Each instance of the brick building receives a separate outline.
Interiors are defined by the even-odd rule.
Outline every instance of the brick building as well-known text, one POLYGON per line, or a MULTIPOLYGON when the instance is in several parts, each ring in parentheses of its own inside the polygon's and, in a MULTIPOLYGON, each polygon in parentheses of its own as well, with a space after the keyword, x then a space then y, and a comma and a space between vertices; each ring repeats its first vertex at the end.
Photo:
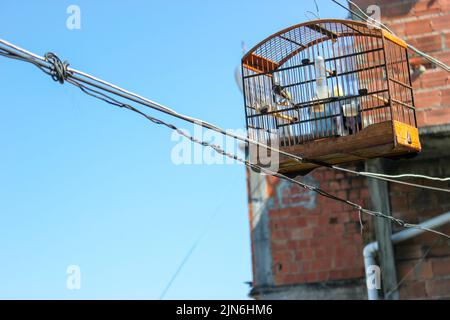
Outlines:
MULTIPOLYGON (((390 235, 403 229, 384 220, 363 216, 363 227, 362 231, 358 213, 347 206, 275 178, 262 176, 248 171, 249 210, 250 214, 253 268, 253 287, 249 295, 257 299, 366 299, 365 271, 362 251, 367 243, 377 240, 380 245, 377 263, 381 266, 382 294, 387 299, 423 299, 450 298, 450 242, 436 235, 424 234, 395 245, 390 242, 390 235)), ((422 153, 413 159, 401 160, 378 159, 354 164, 350 167, 362 170, 392 174, 413 173, 442 177, 450 175, 450 74, 410 52, 415 102, 422 143, 422 153)), ((326 169, 318 169, 300 179, 304 182, 319 186, 327 191, 372 209, 382 211, 412 223, 419 223, 450 210, 450 198, 447 193, 414 188, 408 186, 381 182, 326 169)), ((376 3, 381 9, 382 21, 401 37, 414 46, 450 65, 450 0, 353 0, 364 9, 376 3)), ((448 182, 433 182, 417 179, 408 181, 448 188, 448 182)), ((441 230, 450 234, 450 225, 446 224, 441 230)))

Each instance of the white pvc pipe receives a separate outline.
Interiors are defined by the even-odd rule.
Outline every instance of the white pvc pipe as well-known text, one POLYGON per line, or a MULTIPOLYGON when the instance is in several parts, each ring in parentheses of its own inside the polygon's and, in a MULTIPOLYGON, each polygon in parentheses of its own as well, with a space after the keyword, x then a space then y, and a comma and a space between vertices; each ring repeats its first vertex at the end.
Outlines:
MULTIPOLYGON (((391 240, 394 245, 398 243, 409 239, 419 235, 423 233, 428 229, 433 229, 440 226, 450 222, 450 212, 448 212, 443 214, 436 217, 430 219, 418 225, 418 227, 423 229, 414 228, 410 228, 397 233, 391 235, 391 240)), ((370 266, 376 265, 375 257, 379 249, 378 242, 377 241, 370 243, 365 246, 363 252, 365 268, 366 278, 367 291, 369 300, 378 300, 379 298, 378 289, 369 289, 368 283, 370 275, 372 275, 370 266)))

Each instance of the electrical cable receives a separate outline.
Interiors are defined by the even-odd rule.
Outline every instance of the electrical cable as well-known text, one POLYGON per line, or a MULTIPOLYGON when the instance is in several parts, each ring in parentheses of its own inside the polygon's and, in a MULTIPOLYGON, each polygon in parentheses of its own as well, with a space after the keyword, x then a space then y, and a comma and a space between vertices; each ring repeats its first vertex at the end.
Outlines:
MULTIPOLYGON (((61 83, 68 79, 73 79, 77 81, 121 97, 142 105, 146 106, 183 120, 217 132, 224 135, 246 143, 250 145, 256 145, 293 159, 299 162, 307 162, 360 176, 365 176, 371 178, 417 187, 450 193, 450 189, 439 188, 394 180, 389 180, 384 177, 363 173, 353 170, 298 156, 278 149, 240 135, 235 134, 207 122, 178 113, 171 109, 143 97, 100 79, 83 72, 70 68, 68 62, 65 67, 61 60, 54 60, 54 54, 50 54, 51 59, 46 59, 10 43, 4 40, 0 39, 1 43, 19 52, 12 52, 17 59, 33 63, 46 73, 51 75, 53 79, 61 83)), ((7 49, 0 47, 0 50, 9 51, 7 49)))
POLYGON ((439 181, 443 182, 450 181, 450 177, 441 178, 439 177, 433 177, 425 175, 415 174, 403 174, 393 175, 383 174, 368 172, 360 172, 366 175, 370 175, 375 176, 389 178, 419 178, 428 180, 439 181))
POLYGON ((238 155, 227 152, 219 146, 194 137, 172 124, 151 116, 129 105, 119 101, 105 94, 77 82, 72 79, 66 80, 78 87, 87 94, 102 100, 113 105, 128 109, 141 115, 156 124, 165 126, 175 131, 189 140, 193 142, 212 149, 220 154, 243 164, 248 167, 258 172, 262 172, 291 182, 304 188, 315 192, 323 196, 346 204, 363 213, 376 217, 384 218, 393 222, 404 228, 413 228, 431 232, 450 239, 450 235, 441 232, 433 229, 423 227, 419 225, 406 222, 401 219, 393 217, 377 211, 366 209, 357 204, 350 201, 331 194, 316 186, 312 186, 279 173, 270 170, 253 163, 247 160, 240 158, 238 155))
MULTIPOLYGON (((306 184, 281 174, 262 167, 247 160, 241 158, 235 154, 228 153, 219 146, 196 138, 190 135, 172 124, 151 116, 129 105, 119 101, 104 93, 96 90, 77 81, 68 67, 67 63, 58 65, 67 68, 64 72, 58 67, 53 66, 48 60, 49 65, 35 60, 37 64, 44 68, 49 68, 53 78, 60 82, 60 77, 65 77, 66 81, 76 86, 85 93, 91 96, 113 105, 128 109, 139 114, 154 123, 159 125, 163 125, 173 130, 193 142, 212 149, 220 154, 243 164, 252 169, 258 172, 262 172, 291 182, 304 188, 315 192, 323 196, 346 204, 361 212, 372 216, 379 217, 390 220, 395 223, 405 228, 415 228, 434 233, 450 239, 450 235, 445 234, 436 230, 425 228, 419 225, 408 223, 398 218, 393 217, 380 212, 366 209, 357 204, 345 199, 333 195, 317 187, 306 184)), ((247 142, 252 143, 254 142, 246 138, 247 142)), ((98 85, 94 84, 92 86, 98 89, 98 85)), ((110 89, 104 90, 113 93, 110 89)), ((226 131, 224 134, 229 135, 226 131)), ((60 61, 59 59, 54 61, 60 61)))
MULTIPOLYGON (((369 172, 361 172, 352 170, 348 170, 349 172, 354 174, 371 178, 378 178, 376 179, 394 183, 399 184, 415 187, 431 190, 450 193, 450 189, 443 188, 430 186, 426 186, 421 184, 408 182, 403 181, 394 179, 389 175, 375 173, 369 172)), ((444 179, 440 181, 447 181, 446 178, 434 178, 436 179, 444 179)), ((411 174, 407 174, 407 176, 415 176, 417 175, 411 174)), ((345 171, 348 169, 342 168, 343 170, 341 171, 345 171)), ((427 177, 429 178, 433 178, 434 177, 427 177)))

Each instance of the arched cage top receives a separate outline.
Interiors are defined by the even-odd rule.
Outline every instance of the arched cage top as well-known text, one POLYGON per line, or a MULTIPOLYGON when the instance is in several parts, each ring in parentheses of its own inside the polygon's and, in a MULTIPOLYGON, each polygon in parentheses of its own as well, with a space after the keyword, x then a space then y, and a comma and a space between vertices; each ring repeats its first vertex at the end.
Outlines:
POLYGON ((360 21, 327 19, 310 21, 287 28, 270 36, 251 49, 242 59, 242 79, 248 134, 251 139, 269 144, 276 143, 283 149, 332 164, 358 159, 370 158, 392 154, 416 152, 420 149, 406 42, 380 28, 360 21))
POLYGON ((365 37, 380 38, 383 36, 403 47, 406 47, 406 43, 402 40, 387 32, 371 24, 359 21, 334 19, 323 19, 319 20, 310 21, 295 25, 275 33, 259 43, 248 52, 242 59, 243 66, 258 73, 268 72, 273 71, 289 62, 296 56, 303 51, 308 51, 312 56, 314 50, 321 51, 326 51, 324 47, 329 46, 338 41, 342 42, 341 47, 349 46, 350 40, 344 40, 356 37, 360 39, 365 37))

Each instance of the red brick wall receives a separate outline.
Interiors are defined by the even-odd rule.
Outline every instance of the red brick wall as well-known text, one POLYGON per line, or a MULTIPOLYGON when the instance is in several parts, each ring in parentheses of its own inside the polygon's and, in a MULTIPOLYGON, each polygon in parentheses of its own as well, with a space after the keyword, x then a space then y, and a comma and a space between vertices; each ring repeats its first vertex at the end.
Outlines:
MULTIPOLYGON (((450 249, 448 241, 441 237, 431 234, 424 234, 420 236, 395 246, 398 280, 403 282, 399 286, 401 299, 435 298, 450 298, 450 249)), ((450 198, 447 193, 424 190, 391 183, 390 189, 391 205, 396 216, 412 223, 419 223, 442 213, 450 211, 450 198)), ((431 185, 448 189, 448 183, 442 182, 431 185)), ((450 235, 450 224, 439 230, 450 235)), ((429 182, 419 179, 413 182, 423 184, 430 184, 429 182)), ((401 230, 394 225, 395 232, 401 230)), ((433 165, 432 161, 426 165, 433 165)))
MULTIPOLYGON (((339 280, 364 278, 364 268, 362 252, 365 243, 375 240, 370 218, 363 216, 365 223, 364 231, 361 236, 358 212, 345 205, 318 195, 314 201, 312 194, 297 186, 285 184, 275 178, 267 178, 269 182, 268 195, 273 201, 269 214, 269 225, 271 240, 273 284, 277 286, 339 280)), ((402 37, 419 48, 450 64, 450 0, 420 0, 416 1, 384 0, 361 0, 355 2, 362 4, 380 4, 382 8, 382 19, 402 37)), ((402 282, 399 286, 400 298, 435 298, 450 297, 450 255, 448 243, 442 240, 436 241, 436 236, 427 234, 395 247, 398 277, 402 282), (428 256, 421 261, 426 252, 428 256)), ((413 84, 419 126, 426 126, 450 123, 450 82, 448 73, 439 69, 431 67, 429 63, 410 54, 411 61, 416 65, 423 64, 427 67, 426 71, 415 79, 413 84)), ((450 198, 446 193, 440 194, 398 185, 390 185, 390 198, 393 215, 411 222, 420 222, 450 209, 450 198)), ((366 179, 322 168, 315 170, 302 180, 306 182, 315 184, 335 195, 355 202, 367 208, 371 207, 370 197, 366 179)), ((416 166, 433 166, 433 162, 429 161, 416 166)), ((407 172, 416 172, 413 167, 407 172)), ((443 231, 450 232, 449 228, 443 231)))
MULTIPOLYGON (((303 188, 293 185, 283 188, 279 180, 274 178, 270 183, 271 188, 269 192, 274 200, 273 208, 269 212, 272 249, 274 285, 283 285, 360 278, 364 278, 364 268, 362 256, 363 245, 358 212, 346 205, 318 195, 314 195, 303 188)), ((367 181, 361 178, 347 175, 327 169, 319 169, 312 172, 305 182, 317 185, 327 191, 365 206, 369 204, 368 196, 367 181)), ((365 221, 369 220, 364 216, 365 221)))
MULTIPOLYGON (((446 64, 450 64, 450 0, 412 0, 408 1, 392 0, 358 0, 357 3, 365 9, 367 5, 376 4, 380 5, 382 21, 398 35, 419 49, 441 60, 446 64)), ((450 298, 450 251, 448 242, 441 238, 431 234, 426 234, 395 246, 395 254, 397 266, 397 275, 399 282, 400 298, 405 299, 432 298, 450 298)), ((433 66, 428 62, 410 51, 410 60, 413 65, 423 64, 427 68, 425 72, 413 80, 415 102, 417 110, 418 123, 420 127, 446 124, 450 124, 450 73, 433 66)), ((450 198, 448 194, 408 187, 396 184, 390 184, 390 199, 392 210, 395 216, 413 223, 418 223, 444 212, 450 211, 450 198)), ((426 161, 418 161, 410 160, 407 172, 422 172, 428 168, 440 167, 441 176, 450 176, 450 167, 437 160, 430 159, 426 161)), ((448 183, 437 183, 436 185, 448 189, 448 183)), ((450 225, 440 231, 450 233, 450 225)), ((418 180, 419 184, 431 184, 427 181, 418 180)), ((430 151, 425 147, 422 153, 430 151)), ((394 226, 394 232, 401 230, 394 226)))

